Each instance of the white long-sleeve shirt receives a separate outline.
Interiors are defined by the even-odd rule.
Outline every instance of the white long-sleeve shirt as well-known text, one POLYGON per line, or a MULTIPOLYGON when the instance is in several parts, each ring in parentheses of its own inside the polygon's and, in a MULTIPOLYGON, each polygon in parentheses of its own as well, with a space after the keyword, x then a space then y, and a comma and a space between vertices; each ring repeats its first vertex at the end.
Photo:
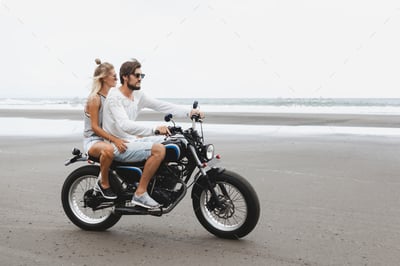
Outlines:
POLYGON ((158 100, 148 96, 141 91, 137 90, 133 92, 133 101, 122 94, 119 88, 112 88, 109 92, 104 105, 103 116, 103 129, 116 137, 124 139, 134 138, 136 136, 147 136, 154 135, 154 128, 141 125, 135 121, 139 113, 143 108, 147 108, 166 114, 170 113, 177 117, 189 117, 189 110, 167 102, 158 100))

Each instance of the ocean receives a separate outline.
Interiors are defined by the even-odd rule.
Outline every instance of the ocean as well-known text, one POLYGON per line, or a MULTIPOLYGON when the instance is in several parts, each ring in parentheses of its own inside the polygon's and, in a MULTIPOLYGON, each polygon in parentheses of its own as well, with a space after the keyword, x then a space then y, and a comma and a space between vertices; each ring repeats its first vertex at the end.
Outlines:
MULTIPOLYGON (((163 98, 160 100, 165 100, 179 105, 190 106, 194 100, 198 100, 200 108, 207 112, 244 112, 267 113, 322 113, 355 114, 375 114, 396 115, 400 115, 400 98, 242 98, 200 98, 196 99, 192 98, 163 98)), ((0 109, 58 109, 62 110, 77 109, 82 109, 86 100, 85 98, 44 98, 26 99, 0 98, 0 109)))
MULTIPOLYGON (((304 99, 298 98, 294 99, 284 98, 266 99, 268 98, 256 99, 201 98, 197 99, 201 109, 205 112, 216 112, 271 113, 294 113, 351 114, 400 115, 400 99, 372 99, 350 98, 332 99, 322 98, 304 99)), ((214 134, 278 135, 293 135, 297 136, 315 134, 319 135, 334 134, 383 136, 400 136, 400 128, 375 128, 369 127, 367 131, 362 127, 303 126, 245 125, 230 125, 206 124, 207 132, 214 134)), ((0 117, 0 136, 45 136, 49 137, 72 136, 81 136, 83 131, 83 121, 70 120, 34 119, 19 117, 0 117)), ((18 99, 2 98, 0 102, 0 109, 45 110, 82 110, 86 100, 82 98, 60 99, 18 99)), ((195 99, 191 98, 170 98, 165 100, 183 106, 190 107, 195 99)), ((154 126, 154 121, 141 121, 142 125, 154 126)), ((190 123, 180 124, 185 128, 189 127, 190 123)))

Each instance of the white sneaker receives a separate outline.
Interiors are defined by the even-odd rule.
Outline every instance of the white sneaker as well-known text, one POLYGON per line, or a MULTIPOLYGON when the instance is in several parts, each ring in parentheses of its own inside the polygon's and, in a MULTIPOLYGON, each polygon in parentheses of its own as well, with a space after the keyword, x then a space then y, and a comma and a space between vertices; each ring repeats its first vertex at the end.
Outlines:
POLYGON ((147 192, 146 192, 139 196, 136 195, 136 192, 134 195, 131 202, 136 205, 149 209, 153 208, 157 208, 161 206, 161 205, 149 196, 147 192))

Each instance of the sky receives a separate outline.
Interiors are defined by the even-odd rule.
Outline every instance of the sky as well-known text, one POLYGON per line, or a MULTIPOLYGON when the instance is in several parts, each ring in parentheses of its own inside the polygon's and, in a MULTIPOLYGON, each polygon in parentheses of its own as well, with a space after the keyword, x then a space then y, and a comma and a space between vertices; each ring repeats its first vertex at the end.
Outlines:
POLYGON ((142 1, 124 0, 108 1, 102 0, 70 1, 58 0, 0 0, 0 98, 82 98, 88 95, 95 66, 95 58, 112 63, 118 73, 120 65, 131 58, 138 58, 146 75, 141 88, 154 97, 163 98, 205 98, 346 97, 373 97, 400 98, 400 1, 394 1, 310 0, 242 1, 196 0, 142 1))

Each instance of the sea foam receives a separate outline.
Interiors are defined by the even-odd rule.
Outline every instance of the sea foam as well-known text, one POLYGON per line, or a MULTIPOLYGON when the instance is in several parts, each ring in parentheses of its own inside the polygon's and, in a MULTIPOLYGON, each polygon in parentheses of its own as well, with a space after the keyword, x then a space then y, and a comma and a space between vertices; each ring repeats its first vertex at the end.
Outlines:
MULTIPOLYGON (((204 98, 206 99, 199 99, 200 108, 205 112, 221 112, 244 113, 310 113, 333 114, 363 114, 386 115, 400 115, 400 99, 320 99, 318 98, 304 99, 222 99, 204 98)), ((83 110, 86 99, 81 98, 65 99, 11 99, 0 99, 0 109, 44 110, 83 110)), ((189 99, 170 98, 172 99, 162 99, 189 109, 194 99, 189 99)))
MULTIPOLYGON (((327 135, 347 135, 370 136, 377 136, 400 137, 400 128, 361 127, 345 127, 323 126, 292 126, 254 125, 210 124, 205 124, 203 128, 205 135, 226 135, 233 136, 237 135, 250 136, 294 136, 327 135)), ((0 118, 0 136, 22 136, 45 137, 61 137, 72 136, 70 137, 82 136, 83 132, 83 122, 75 120, 59 120, 41 119, 19 118, 0 118)), ((141 125, 152 127, 160 123, 151 121, 139 121, 141 125)), ((191 127, 191 123, 181 123, 180 126, 185 129, 191 127)))

